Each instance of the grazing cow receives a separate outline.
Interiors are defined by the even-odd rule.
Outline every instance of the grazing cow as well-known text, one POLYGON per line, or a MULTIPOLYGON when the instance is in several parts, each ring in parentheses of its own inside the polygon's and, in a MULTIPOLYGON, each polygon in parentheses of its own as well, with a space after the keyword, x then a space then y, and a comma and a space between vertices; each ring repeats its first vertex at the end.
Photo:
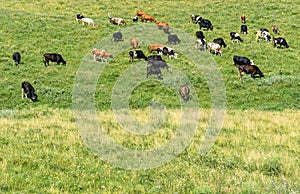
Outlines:
POLYGON ((132 19, 133 22, 138 22, 138 16, 134 16, 132 19))
POLYGON ((195 49, 200 49, 198 50, 205 51, 206 49, 206 41, 203 37, 202 39, 197 39, 195 42, 195 49))
POLYGON ((164 61, 161 56, 162 55, 151 55, 147 57, 147 61, 152 60, 160 60, 164 61))
POLYGON ((195 24, 199 23, 202 18, 200 15, 195 15, 194 14, 190 15, 190 16, 192 23, 196 23, 195 24))
POLYGON ((186 85, 182 85, 181 87, 180 85, 179 93, 182 98, 184 102, 187 102, 190 98, 190 94, 189 96, 190 91, 189 87, 186 85))
POLYGON ((49 61, 54 62, 55 62, 59 65, 61 62, 64 65, 66 65, 66 62, 60 54, 54 53, 45 53, 44 56, 44 65, 46 66, 48 65, 49 67, 49 61))
POLYGON ((212 32, 213 28, 212 24, 209 20, 201 18, 199 23, 200 29, 201 31, 201 28, 206 28, 208 30, 209 28, 212 32))
POLYGON ((169 59, 170 58, 177 58, 178 56, 176 52, 175 52, 173 48, 167 47, 162 47, 161 49, 161 47, 157 49, 157 52, 159 55, 164 54, 162 55, 167 55, 169 59))
POLYGON ((241 15, 241 21, 242 23, 246 23, 246 16, 245 15, 241 15))
POLYGON ((120 25, 118 26, 122 25, 126 26, 126 22, 123 20, 125 19, 113 17, 109 17, 109 21, 110 23, 116 25, 120 25))
POLYGON ((246 64, 247 65, 254 65, 254 64, 253 60, 250 60, 249 58, 241 56, 234 55, 233 57, 233 61, 235 66, 246 64))
POLYGON ((214 51, 214 52, 216 55, 220 54, 218 55, 222 56, 222 52, 221 47, 219 44, 211 42, 209 42, 208 45, 208 50, 209 52, 214 51))
POLYGON ((263 32, 264 31, 269 32, 269 30, 265 28, 260 28, 260 31, 263 32))
POLYGON ((147 13, 141 11, 137 11, 136 16, 141 16, 145 14, 147 13))
POLYGON ((239 34, 235 32, 230 32, 230 36, 232 41, 238 41, 243 42, 243 41, 239 34))
POLYGON ((273 39, 274 43, 274 47, 276 47, 276 44, 279 44, 281 48, 282 45, 287 48, 289 48, 289 46, 287 42, 284 38, 278 37, 280 38, 276 38, 274 37, 273 39))
POLYGON ((239 70, 239 78, 241 79, 244 73, 249 74, 251 74, 252 79, 253 78, 255 78, 260 77, 258 78, 264 77, 264 75, 256 65, 250 65, 244 64, 242 65, 238 65, 237 67, 239 70), (255 76, 257 74, 260 76, 255 76))
POLYGON ((32 101, 33 102, 34 102, 38 101, 38 97, 35 93, 35 90, 33 86, 28 82, 24 81, 21 86, 22 88, 22 100, 25 97, 31 99, 32 101))
POLYGON ((109 58, 113 58, 113 55, 109 53, 103 49, 99 49, 93 48, 91 53, 93 54, 94 60, 95 61, 96 61, 96 57, 100 57, 101 62, 107 62, 108 57, 109 58))
POLYGON ((169 34, 169 30, 170 28, 168 23, 166 22, 156 22, 156 24, 158 27, 158 29, 163 29, 163 31, 167 34, 169 34))
POLYGON ((14 52, 12 56, 16 66, 20 64, 21 58, 21 56, 19 52, 14 52))
POLYGON ((241 33, 244 34, 248 34, 247 29, 247 25, 241 25, 241 33))
POLYGON ((147 77, 148 79, 149 75, 157 75, 158 79, 163 79, 162 76, 162 74, 160 68, 155 66, 149 65, 151 66, 147 66, 147 77))
POLYGON ((149 47, 149 52, 152 53, 153 51, 157 51, 158 48, 161 48, 166 47, 164 45, 160 44, 150 44, 149 47))
POLYGON ((172 34, 168 35, 168 39, 167 44, 177 44, 178 42, 178 45, 181 41, 176 34, 174 34, 170 35, 172 34))
POLYGON ((273 25, 271 26, 273 33, 278 34, 279 34, 279 29, 277 25, 273 25))
POLYGON ((122 33, 120 32, 117 32, 113 33, 113 36, 112 41, 116 42, 120 41, 124 41, 122 39, 122 33))
POLYGON ((130 51, 129 54, 130 62, 133 62, 134 58, 138 59, 142 59, 147 60, 147 58, 143 52, 142 50, 133 50, 135 51, 130 51))
POLYGON ((219 44, 222 48, 222 45, 225 49, 227 46, 223 38, 217 38, 213 40, 213 42, 219 44))
POLYGON ((82 25, 86 25, 85 24, 89 25, 93 25, 93 27, 96 23, 90 18, 85 18, 85 17, 81 19, 82 23, 82 25))
POLYGON ((197 31, 195 34, 198 39, 204 39, 205 37, 202 31, 197 31))
POLYGON ((140 48, 137 38, 134 38, 130 39, 130 45, 135 49, 140 48))
POLYGON ((167 69, 169 72, 170 68, 164 60, 151 59, 150 61, 148 58, 148 64, 155 67, 166 69, 167 69))
POLYGON ((155 22, 156 24, 156 21, 154 17, 150 15, 144 14, 141 16, 141 20, 142 22, 146 21, 155 22))
POLYGON ((271 36, 269 32, 265 30, 262 30, 262 29, 256 32, 256 41, 260 41, 260 39, 265 39, 267 41, 271 41, 271 36))
POLYGON ((81 14, 76 14, 75 17, 76 21, 78 22, 82 20, 82 18, 86 18, 81 14))

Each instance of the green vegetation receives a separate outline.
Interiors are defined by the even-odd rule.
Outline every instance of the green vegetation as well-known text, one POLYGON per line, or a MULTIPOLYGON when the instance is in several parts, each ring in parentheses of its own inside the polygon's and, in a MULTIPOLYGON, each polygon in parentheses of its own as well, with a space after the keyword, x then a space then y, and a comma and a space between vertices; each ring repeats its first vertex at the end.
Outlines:
MULTIPOLYGON (((226 1, 178 1, 174 2, 154 1, 100 1, 47 1, 43 0, 36 2, 11 0, 0 2, 1 29, 0 79, 0 107, 0 193, 177 193, 300 193, 299 168, 300 133, 298 129, 300 125, 300 99, 299 62, 300 56, 299 3, 292 1, 260 1, 252 0, 246 3, 234 0, 226 1), (223 37, 228 46, 224 48, 222 57, 211 55, 222 73, 226 89, 226 103, 227 111, 223 128, 210 152, 199 156, 199 150, 209 124, 211 103, 209 89, 202 72, 186 57, 179 53, 179 59, 166 59, 171 68, 179 70, 185 74, 195 89, 192 93, 200 107, 200 122, 191 144, 172 161, 156 168, 144 170, 127 170, 115 167, 96 156, 84 143, 77 128, 72 107, 73 84, 79 67, 84 59, 92 59, 91 48, 103 46, 99 41, 117 31, 140 25, 132 23, 131 18, 140 10, 147 12, 160 21, 167 21, 173 31, 179 29, 194 37, 194 33, 199 29, 198 25, 190 23, 189 14, 199 14, 213 22, 214 31, 204 31, 207 42, 219 37, 223 37), (244 75, 242 80, 238 80, 238 72, 232 61, 233 54, 252 58, 266 76, 262 79, 251 79, 249 75, 244 75), (272 43, 263 41, 255 42, 255 32, 261 28, 271 28, 272 23, 280 27, 280 36, 285 38, 290 45, 289 49, 274 48, 272 43), (241 35, 245 43, 231 43, 228 33, 232 31, 240 32, 240 14, 246 14, 249 35, 241 35), (39 97, 39 101, 35 103, 21 97, 21 81, 28 81, 34 86, 39 97), (61 54, 67 62, 66 66, 52 64, 44 68, 43 57, 44 52, 56 52, 61 54), (95 20, 96 26, 83 26, 75 21, 75 13, 80 13, 95 20), (122 28, 108 23, 107 12, 113 16, 126 18, 127 26, 122 28), (21 65, 14 66, 11 55, 18 50, 22 56, 21 65)), ((126 132, 115 120, 111 107, 111 96, 115 83, 125 70, 133 66, 128 60, 129 40, 125 39, 128 44, 127 48, 107 64, 97 82, 95 94, 95 105, 104 130, 115 142, 132 149, 141 150, 161 146, 172 137, 178 128, 181 117, 180 99, 176 91, 153 79, 142 83, 135 87, 129 100, 130 114, 142 123, 147 123, 151 115, 149 108, 150 102, 156 102, 165 109, 165 120, 161 122, 160 130, 148 136, 136 135, 126 132)), ((148 56, 147 44, 142 44, 141 48, 148 56)), ((166 42, 167 36, 161 32, 162 43, 166 42)), ((166 80, 170 73, 163 70, 166 80)), ((104 64, 98 62, 99 67, 103 68, 104 64)), ((146 65, 137 61, 133 64, 146 65)))

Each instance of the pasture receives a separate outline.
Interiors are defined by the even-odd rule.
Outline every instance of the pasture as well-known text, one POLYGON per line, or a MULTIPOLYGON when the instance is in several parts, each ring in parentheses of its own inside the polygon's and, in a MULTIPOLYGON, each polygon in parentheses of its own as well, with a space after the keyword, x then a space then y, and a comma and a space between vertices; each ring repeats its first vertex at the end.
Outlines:
POLYGON ((292 1, 260 1, 252 0, 245 4, 239 1, 179 1, 173 2, 155 1, 79 1, 43 0, 36 2, 11 0, 0 2, 1 47, 0 58, 0 90, 0 132, 0 193, 17 193, 299 193, 300 139, 300 87, 299 72, 300 48, 299 3, 292 1), (183 107, 197 104, 200 115, 196 130, 188 146, 181 153, 174 153, 175 157, 169 162, 154 168, 135 170, 120 168, 104 161, 93 152, 93 148, 87 146, 85 140, 80 132, 74 111, 74 102, 82 105, 81 110, 89 110, 86 100, 93 106, 105 133, 122 146, 141 151, 162 146, 174 136, 181 123, 183 107), (178 48, 178 59, 170 59, 163 56, 173 72, 162 70, 166 84, 152 76, 146 80, 146 62, 139 60, 129 61, 128 51, 132 50, 129 43, 131 29, 144 36, 145 40, 140 42, 140 49, 149 57, 147 39, 153 39, 159 43, 166 44, 167 34, 157 29, 154 23, 145 24, 145 28, 141 22, 133 23, 132 18, 138 11, 144 11, 152 15, 159 21, 169 22, 171 34, 184 31, 179 38, 189 41, 192 36, 190 45, 185 42, 170 47, 178 48), (203 62, 213 61, 220 71, 226 94, 226 113, 223 126, 214 145, 209 152, 200 155, 199 151, 210 122, 212 103, 210 88, 205 75, 185 53, 203 55, 203 62), (198 14, 211 21, 214 27, 212 31, 203 30, 207 43, 218 37, 223 37, 228 47, 222 49, 222 57, 207 52, 179 50, 181 47, 193 49, 199 25, 191 23, 189 14, 198 14), (160 129, 149 135, 133 134, 125 130, 116 120, 116 112, 123 102, 127 102, 130 115, 143 124, 154 120, 160 125, 160 129), (233 64, 232 55, 246 56, 254 61, 264 74, 264 78, 252 79, 249 74, 238 79, 238 70, 233 64), (179 71, 186 76, 183 80, 175 80, 177 84, 188 81, 192 86, 192 101, 183 106, 177 90, 167 87, 174 83, 171 75, 180 75, 179 71), (289 48, 273 48, 273 42, 255 41, 255 32, 261 28, 268 28, 272 36, 284 37, 290 46, 289 48), (103 47, 121 49, 108 63, 94 62, 91 49, 103 47), (39 98, 37 102, 21 98, 21 81, 28 81, 33 85, 39 98), (45 68, 43 61, 43 54, 48 52, 58 52, 67 61, 66 65, 51 63, 45 68), (132 89, 129 99, 114 99, 112 94, 124 91, 116 89, 119 83, 128 84, 132 89), (96 26, 83 25, 74 19, 77 12, 94 19, 96 26), (109 23, 108 15, 125 18, 126 26, 113 25, 109 23), (83 99, 74 99, 76 92, 76 81, 83 81, 84 90, 83 99), (229 34, 232 31, 238 32, 244 40, 241 44, 231 42, 229 34), (116 43, 110 41, 113 33, 118 31, 124 32, 124 41, 116 43), (241 14, 246 14, 247 36, 240 33, 241 14), (96 76, 101 72, 94 83, 88 83, 90 74, 78 77, 81 69, 96 76), (18 51, 22 55, 21 64, 15 66, 11 55, 18 51), (280 35, 275 35, 270 31, 273 24, 279 25, 280 35), (139 81, 138 85, 129 85, 134 77, 139 81), (139 29, 149 29, 152 25, 153 31, 144 31, 139 29))

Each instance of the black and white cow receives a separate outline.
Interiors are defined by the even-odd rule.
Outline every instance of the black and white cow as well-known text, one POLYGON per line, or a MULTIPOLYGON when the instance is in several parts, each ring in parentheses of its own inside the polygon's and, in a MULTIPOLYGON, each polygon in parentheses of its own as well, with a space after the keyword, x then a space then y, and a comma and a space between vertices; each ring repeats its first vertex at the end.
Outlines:
POLYGON ((240 36, 237 32, 230 32, 230 36, 232 41, 238 41, 243 42, 242 38, 240 36))
POLYGON ((260 30, 256 32, 256 40, 259 41, 261 39, 265 39, 267 41, 271 41, 271 36, 268 30, 264 28, 261 28, 260 30))
POLYGON ((205 19, 201 18, 200 21, 199 23, 198 21, 200 29, 202 28, 206 28, 208 31, 210 28, 211 32, 213 30, 213 26, 210 20, 205 19))
POLYGON ((195 34, 198 39, 204 39, 205 37, 202 31, 197 31, 195 34))
POLYGON ((61 62, 64 65, 66 65, 66 62, 60 54, 54 53, 45 53, 44 56, 44 65, 46 66, 48 65, 49 67, 49 61, 54 62, 55 62, 59 65, 61 62))
POLYGON ((203 37, 202 39, 197 39, 195 42, 195 49, 200 49, 198 50, 205 51, 206 49, 206 41, 203 37))
POLYGON ((169 72, 170 68, 167 63, 163 60, 151 59, 152 60, 148 60, 148 64, 155 67, 166 69, 167 69, 169 72))
POLYGON ((148 79, 149 75, 157 75, 158 80, 159 79, 163 79, 162 76, 162 74, 160 68, 155 66, 150 65, 148 66, 147 67, 147 77, 148 79))
POLYGON ((190 14, 191 21, 196 24, 199 23, 202 18, 200 15, 196 15, 192 14, 191 16, 190 14))
POLYGON ((123 37, 122 33, 120 32, 117 32, 113 33, 113 38, 112 39, 114 42, 123 41, 122 37, 123 37))
POLYGON ((138 22, 138 16, 134 16, 132 19, 133 22, 138 22))
POLYGON ((16 66, 20 64, 21 58, 21 56, 19 52, 17 52, 13 53, 13 56, 12 56, 16 66))
POLYGON ((168 34, 168 39, 167 44, 177 44, 178 42, 178 45, 181 41, 176 34, 170 34, 169 36, 168 34))
POLYGON ((33 86, 28 82, 24 81, 21 86, 22 88, 22 100, 25 97, 30 99, 34 102, 36 102, 38 100, 38 96, 35 94, 35 90, 33 86))
POLYGON ((161 47, 163 48, 158 48, 157 51, 158 54, 160 55, 164 54, 162 55, 167 55, 169 59, 170 58, 177 58, 178 56, 174 49, 169 47, 161 47))
POLYGON ((247 25, 241 25, 241 33, 244 34, 248 34, 247 29, 247 25))
POLYGON ((82 20, 82 18, 86 18, 81 14, 76 14, 75 17, 76 21, 78 22, 82 20))
POLYGON ((249 58, 241 56, 234 55, 233 57, 233 61, 235 66, 240 65, 246 64, 247 65, 254 65, 254 64, 253 60, 250 60, 249 58))
POLYGON ((130 62, 133 62, 134 58, 138 59, 142 59, 147 60, 147 58, 143 52, 142 50, 133 50, 135 51, 131 51, 129 52, 130 62))
POLYGON ((281 46, 279 47, 283 46, 287 48, 289 48, 289 46, 286 40, 285 39, 280 37, 276 38, 274 36, 273 40, 274 42, 274 46, 275 48, 277 43, 278 44, 281 46))
POLYGON ((222 45, 225 49, 227 46, 223 38, 217 38, 213 40, 213 42, 219 44, 222 48, 222 45))

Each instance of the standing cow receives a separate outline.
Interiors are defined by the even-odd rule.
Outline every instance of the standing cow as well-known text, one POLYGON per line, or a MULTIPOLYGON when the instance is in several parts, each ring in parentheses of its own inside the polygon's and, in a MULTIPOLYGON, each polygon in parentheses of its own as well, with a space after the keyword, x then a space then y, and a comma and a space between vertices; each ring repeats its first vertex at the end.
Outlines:
POLYGON ((190 90, 188 86, 186 85, 182 85, 181 87, 180 85, 179 93, 185 103, 186 102, 190 99, 190 90))
POLYGON ((38 100, 38 96, 35 94, 35 90, 33 86, 28 82, 24 81, 21 86, 22 88, 22 100, 25 97, 30 99, 33 101, 31 102, 36 102, 38 100))
POLYGON ((146 62, 147 58, 145 55, 142 50, 133 50, 135 51, 130 51, 129 54, 130 62, 133 62, 134 58, 139 59, 144 59, 146 62))
POLYGON ((275 48, 277 43, 278 44, 281 46, 279 47, 283 46, 287 48, 289 48, 289 46, 287 42, 284 38, 278 37, 280 38, 275 38, 274 36, 273 40, 274 42, 274 46, 275 48))
POLYGON ((54 62, 55 62, 59 65, 61 62, 64 65, 66 65, 66 62, 60 54, 54 53, 45 53, 44 56, 44 65, 46 66, 48 65, 49 67, 49 61, 54 62))
POLYGON ((16 66, 20 64, 21 58, 21 56, 19 52, 17 52, 13 53, 13 56, 12 56, 16 66))

